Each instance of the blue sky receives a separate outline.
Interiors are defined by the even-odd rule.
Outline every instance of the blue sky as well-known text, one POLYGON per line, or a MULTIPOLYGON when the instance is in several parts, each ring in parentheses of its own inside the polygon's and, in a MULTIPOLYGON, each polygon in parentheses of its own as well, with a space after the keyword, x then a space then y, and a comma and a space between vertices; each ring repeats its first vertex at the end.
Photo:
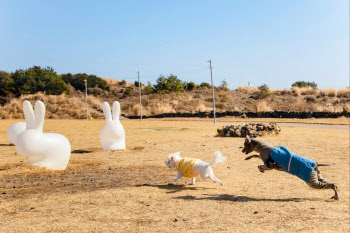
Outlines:
POLYGON ((58 73, 85 73, 133 82, 137 79, 137 71, 140 70, 141 82, 154 84, 159 75, 175 74, 183 81, 193 81, 198 84, 202 82, 210 82, 209 58, 213 63, 213 76, 215 85, 219 85, 224 78, 232 89, 251 82, 254 87, 266 84, 271 88, 290 88, 294 81, 315 81, 320 88, 334 87, 341 88, 349 86, 349 0, 295 0, 291 1, 271 0, 166 1, 164 0, 130 1, 32 1, 0 0, 0 70, 13 71, 20 68, 28 68, 34 65, 53 67, 58 73))

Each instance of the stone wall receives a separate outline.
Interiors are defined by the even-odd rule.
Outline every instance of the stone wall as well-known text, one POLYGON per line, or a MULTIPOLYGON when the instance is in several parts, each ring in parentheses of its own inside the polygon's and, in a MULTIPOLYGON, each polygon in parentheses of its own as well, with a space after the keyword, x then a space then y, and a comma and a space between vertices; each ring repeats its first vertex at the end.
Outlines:
POLYGON ((221 129, 217 129, 218 135, 218 136, 223 137, 246 137, 246 135, 253 136, 257 135, 258 136, 262 136, 268 134, 278 134, 281 130, 281 128, 275 123, 247 123, 249 124, 244 124, 236 126, 233 125, 229 126, 225 126, 221 129))
MULTIPOLYGON (((331 118, 346 117, 350 117, 350 112, 345 111, 341 112, 316 112, 312 111, 308 112, 292 112, 282 111, 260 112, 252 112, 230 111, 224 112, 217 112, 215 117, 225 117, 230 116, 239 117, 246 118, 244 117, 255 118, 299 118, 303 119, 308 118, 331 118)), ((143 116, 143 119, 152 118, 163 118, 186 117, 190 117, 209 118, 213 118, 213 111, 209 112, 187 113, 168 113, 152 115, 147 116, 147 115, 143 116)), ((141 117, 138 115, 129 115, 121 114, 125 117, 131 119, 138 119, 141 117)))

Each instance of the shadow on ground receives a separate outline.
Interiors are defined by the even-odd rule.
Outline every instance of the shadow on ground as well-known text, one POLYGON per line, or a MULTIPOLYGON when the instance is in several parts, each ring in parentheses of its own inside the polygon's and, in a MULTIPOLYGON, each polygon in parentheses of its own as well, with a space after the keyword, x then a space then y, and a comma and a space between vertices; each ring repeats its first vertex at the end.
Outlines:
POLYGON ((8 144, 0 144, 0 146, 16 146, 14 144, 10 143, 8 144))
POLYGON ((197 197, 190 195, 174 197, 174 199, 193 200, 209 200, 222 201, 243 202, 265 202, 294 202, 313 201, 321 201, 321 199, 317 198, 279 198, 275 199, 263 198, 255 198, 243 196, 238 196, 226 194, 215 195, 209 194, 202 194, 207 197, 197 197))
POLYGON ((82 150, 74 150, 70 153, 75 154, 82 154, 87 153, 91 153, 94 151, 82 150))
POLYGON ((197 187, 180 184, 181 185, 177 185, 170 183, 163 185, 159 185, 152 183, 148 183, 146 184, 140 184, 136 186, 138 187, 143 186, 147 186, 156 187, 160 189, 168 190, 167 194, 168 193, 174 193, 186 190, 202 190, 213 189, 211 188, 201 187, 197 187))

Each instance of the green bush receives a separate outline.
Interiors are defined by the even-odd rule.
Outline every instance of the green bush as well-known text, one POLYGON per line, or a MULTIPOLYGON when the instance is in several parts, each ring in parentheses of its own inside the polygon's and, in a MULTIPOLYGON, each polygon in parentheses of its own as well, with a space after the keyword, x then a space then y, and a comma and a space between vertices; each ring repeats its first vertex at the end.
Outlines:
POLYGON ((123 98, 131 96, 131 94, 133 90, 133 88, 129 87, 127 87, 124 92, 121 98, 123 98))
POLYGON ((292 87, 297 87, 301 88, 306 87, 310 87, 317 88, 317 84, 314 82, 313 82, 298 81, 294 83, 293 82, 292 87))
MULTIPOLYGON (((139 82, 137 81, 135 81, 134 84, 136 87, 139 87, 139 82)), ((140 82, 141 84, 141 88, 143 84, 140 82)))
POLYGON ((171 75, 166 78, 165 77, 161 75, 157 80, 157 84, 155 85, 154 86, 155 91, 161 93, 168 93, 173 92, 178 93, 184 90, 185 84, 184 82, 177 78, 177 76, 171 74, 171 75))
POLYGON ((146 85, 142 92, 142 94, 147 94, 145 95, 152 94, 155 92, 155 91, 150 82, 148 82, 147 87, 146 85))
POLYGON ((39 92, 45 92, 46 94, 50 94, 59 95, 63 93, 69 93, 69 89, 65 82, 57 74, 51 67, 42 68, 39 66, 35 66, 24 70, 20 69, 11 74, 10 77, 5 83, 7 83, 7 92, 14 94, 15 96, 19 96, 23 94, 33 94, 39 92))
POLYGON ((203 82, 198 86, 201 87, 205 87, 209 88, 210 86, 210 84, 205 82, 203 82))
POLYGON ((14 89, 13 80, 11 77, 11 74, 4 71, 0 71, 0 96, 5 96, 10 95, 14 93, 14 89))
POLYGON ((191 91, 195 89, 196 88, 196 84, 193 82, 188 82, 190 83, 185 83, 185 88, 183 88, 187 91, 191 91))
POLYGON ((271 94, 269 88, 266 84, 262 84, 264 85, 258 87, 258 91, 254 93, 254 98, 257 99, 262 99, 267 97, 271 94))
POLYGON ((75 89, 84 92, 85 90, 85 81, 83 80, 87 80, 87 86, 88 88, 92 88, 96 87, 109 91, 109 86, 108 86, 106 81, 101 78, 94 75, 88 75, 84 73, 80 73, 73 75, 70 73, 66 74, 62 74, 61 76, 64 81, 68 84, 72 85, 75 89))

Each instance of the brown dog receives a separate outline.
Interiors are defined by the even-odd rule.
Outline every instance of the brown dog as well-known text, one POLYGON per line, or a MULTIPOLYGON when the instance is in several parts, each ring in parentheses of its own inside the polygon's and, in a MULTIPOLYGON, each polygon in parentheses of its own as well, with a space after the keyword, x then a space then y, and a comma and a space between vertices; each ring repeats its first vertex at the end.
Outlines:
POLYGON ((244 143, 243 153, 248 154, 254 151, 258 152, 260 155, 253 155, 246 157, 246 161, 252 158, 259 158, 263 161, 264 165, 259 165, 258 168, 260 172, 264 172, 266 170, 271 170, 273 169, 281 171, 285 171, 289 173, 297 176, 305 181, 310 187, 318 189, 334 189, 335 195, 331 198, 336 200, 340 199, 339 198, 336 185, 327 181, 327 180, 322 177, 320 172, 318 168, 320 166, 325 166, 334 165, 334 163, 328 164, 318 164, 314 161, 302 156, 289 151, 284 147, 274 147, 266 142, 262 142, 248 136, 247 136, 244 143))

